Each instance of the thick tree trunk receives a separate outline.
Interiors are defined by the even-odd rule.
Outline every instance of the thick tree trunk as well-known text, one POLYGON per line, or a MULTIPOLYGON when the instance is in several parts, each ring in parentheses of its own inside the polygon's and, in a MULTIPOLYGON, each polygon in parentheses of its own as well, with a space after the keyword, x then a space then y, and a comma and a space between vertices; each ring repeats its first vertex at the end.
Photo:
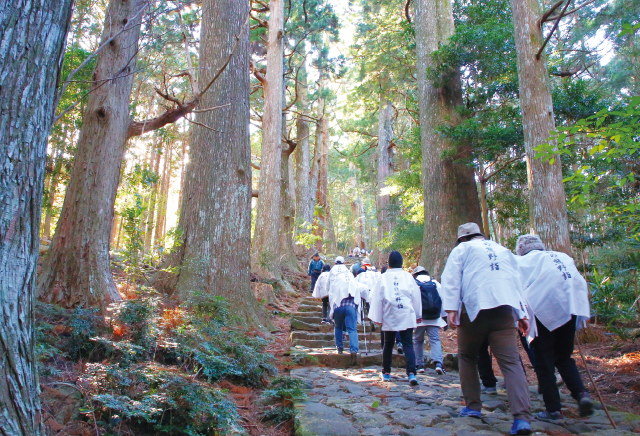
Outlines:
MULTIPOLYGON (((148 253, 152 247, 152 243, 155 219, 155 212, 158 194, 158 183, 154 182, 151 189, 146 226, 144 245, 144 253, 148 253)), ((161 154, 157 148, 157 147, 154 143, 154 149, 152 155, 152 170, 157 176, 159 169, 161 154)))
POLYGON ((391 222, 388 211, 390 201, 389 194, 384 192, 386 186, 385 179, 392 173, 392 154, 390 146, 393 132, 392 126, 393 120, 393 109, 391 101, 381 95, 379 110, 378 143, 377 151, 378 157, 378 193, 376 209, 378 226, 377 234, 377 238, 380 242, 391 230, 391 222))
POLYGON ((291 200, 290 193, 292 189, 290 175, 290 157, 294 150, 293 146, 288 149, 282 151, 281 164, 281 175, 282 179, 281 188, 281 197, 282 201, 281 208, 281 228, 279 238, 280 262, 290 270, 299 271, 299 267, 297 259, 294 252, 293 241, 293 229, 295 208, 291 200))
POLYGON ((190 158, 186 170, 183 200, 178 227, 182 236, 181 243, 169 259, 169 265, 180 266, 177 274, 159 274, 154 277, 155 284, 169 291, 174 290, 182 299, 197 291, 226 298, 233 312, 240 320, 254 325, 263 323, 264 318, 249 285, 251 222, 251 164, 249 121, 249 24, 247 20, 250 5, 244 0, 204 0, 200 52, 199 84, 202 89, 220 69, 239 38, 238 44, 228 66, 201 100, 202 107, 224 106, 216 111, 195 114, 197 122, 216 130, 194 125, 190 142, 190 158))
POLYGON ((36 1, 7 0, 0 7, 0 136, 0 264, 0 412, 0 434, 16 436, 38 436, 44 434, 40 413, 40 391, 35 356, 33 304, 35 291, 35 278, 40 242, 40 226, 46 157, 47 141, 55 108, 55 93, 61 67, 65 41, 71 14, 72 0, 36 1))
POLYGON ((420 262, 437 278, 443 269, 448 255, 456 239, 458 226, 466 222, 481 223, 480 206, 472 167, 454 160, 467 158, 467 153, 463 151, 453 158, 443 158, 443 153, 452 151, 452 143, 435 129, 444 123, 458 123, 460 119, 454 108, 462 104, 461 82, 458 71, 448 71, 448 77, 441 77, 439 81, 440 87, 435 86, 427 80, 427 69, 436 66, 430 54, 446 43, 454 31, 453 15, 450 2, 446 0, 417 0, 415 20, 418 86, 422 152, 422 178, 424 201, 424 234, 420 262))
POLYGON ((47 185, 47 190, 45 212, 45 218, 43 228, 43 238, 50 241, 51 239, 51 224, 53 216, 53 206, 55 202, 59 179, 62 168, 62 147, 57 150, 54 163, 53 164, 52 173, 47 185))
POLYGON ((555 130, 555 122, 546 59, 544 55, 537 59, 536 55, 543 42, 542 29, 537 25, 541 15, 540 5, 537 0, 512 0, 515 43, 516 43, 520 103, 522 114, 528 175, 530 222, 531 230, 539 235, 549 249, 565 252, 570 255, 571 251, 566 203, 560 159, 557 155, 553 165, 548 162, 533 158, 537 146, 548 141, 550 131, 555 130))
POLYGON ((59 304, 65 307, 98 307, 104 311, 109 303, 121 300, 111 274, 109 252, 110 235, 114 204, 130 121, 129 106, 142 15, 141 11, 147 4, 142 0, 132 0, 128 1, 112 0, 109 5, 101 41, 106 41, 126 27, 130 29, 120 34, 101 50, 97 57, 93 78, 95 85, 88 98, 73 168, 61 213, 51 247, 43 263, 42 273, 38 281, 38 297, 44 301, 59 304))
POLYGON ((181 142, 181 146, 182 146, 180 158, 181 162, 181 170, 180 189, 178 201, 178 215, 182 208, 185 179, 185 171, 187 148, 187 142, 183 139, 181 142))
POLYGON ((324 113, 320 119, 321 135, 321 141, 319 141, 318 151, 319 155, 318 162, 318 177, 315 201, 316 205, 321 207, 320 211, 316 217, 317 225, 314 230, 313 234, 319 237, 315 244, 316 250, 320 253, 323 249, 323 240, 325 229, 328 225, 327 219, 328 215, 327 190, 328 180, 328 121, 327 117, 324 113))
POLYGON ((282 199, 281 190, 282 133, 283 85, 283 50, 284 0, 271 0, 267 49, 267 63, 266 82, 264 86, 264 110, 262 128, 262 150, 260 168, 259 188, 260 194, 257 201, 255 233, 252 248, 251 271, 260 276, 277 278, 281 277, 279 257, 279 241, 281 206, 282 199))
POLYGON ((309 233, 313 218, 313 208, 310 201, 311 197, 309 188, 310 182, 310 155, 309 138, 310 132, 308 118, 309 113, 308 102, 308 92, 306 68, 306 63, 303 62, 298 77, 298 101, 297 106, 299 114, 296 121, 297 140, 297 146, 295 152, 296 169, 295 176, 296 207, 295 216, 295 234, 302 233, 309 233))
MULTIPOLYGON (((325 98, 319 96, 316 117, 318 120, 316 124, 315 135, 315 141, 313 159, 311 166, 309 177, 309 213, 312 218, 311 224, 314 223, 315 208, 317 199, 317 192, 319 173, 322 145, 322 135, 323 121, 325 106, 325 98)), ((319 88, 318 92, 320 96, 323 96, 325 78, 321 76, 319 82, 319 88)))

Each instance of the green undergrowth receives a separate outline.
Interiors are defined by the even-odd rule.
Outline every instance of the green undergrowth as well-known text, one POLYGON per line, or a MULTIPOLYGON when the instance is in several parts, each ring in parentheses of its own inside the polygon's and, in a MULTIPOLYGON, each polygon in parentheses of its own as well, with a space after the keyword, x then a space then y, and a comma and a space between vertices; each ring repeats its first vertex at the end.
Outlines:
POLYGON ((230 319, 228 303, 222 298, 195 294, 180 306, 170 306, 151 290, 144 290, 134 298, 112 305, 106 318, 94 310, 80 309, 70 311, 39 303, 36 332, 40 375, 44 383, 54 382, 62 377, 69 380, 69 367, 75 368, 76 385, 82 390, 85 403, 81 410, 84 421, 105 429, 101 434, 172 435, 217 435, 242 433, 237 410, 226 391, 216 384, 221 381, 254 388, 263 388, 276 373, 273 356, 264 352, 267 341, 250 331, 235 326, 230 319))
POLYGON ((291 420, 294 416, 294 402, 306 398, 306 394, 304 389, 305 383, 299 379, 286 376, 278 376, 273 379, 268 389, 263 392, 262 396, 269 401, 271 405, 264 414, 264 419, 269 421, 280 422, 291 420))

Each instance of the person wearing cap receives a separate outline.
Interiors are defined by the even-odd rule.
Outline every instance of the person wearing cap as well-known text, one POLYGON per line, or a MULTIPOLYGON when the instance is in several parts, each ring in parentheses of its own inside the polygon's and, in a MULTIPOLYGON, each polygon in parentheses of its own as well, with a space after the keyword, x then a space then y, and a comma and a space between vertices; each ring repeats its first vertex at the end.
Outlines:
POLYGON ((329 300, 327 287, 330 274, 331 267, 325 264, 322 269, 322 272, 318 278, 315 285, 313 292, 312 297, 316 298, 321 299, 323 305, 322 314, 322 319, 321 323, 325 324, 329 323, 328 317, 329 311, 329 300))
POLYGON ((442 276, 442 296, 443 308, 447 312, 449 326, 457 331, 460 384, 466 405, 459 414, 463 416, 481 418, 481 390, 477 367, 479 346, 487 338, 504 376, 511 413, 514 417, 511 434, 527 435, 532 433, 530 423, 532 419, 529 392, 525 372, 521 365, 516 339, 516 325, 526 335, 530 329, 516 258, 511 251, 492 241, 486 240, 476 223, 467 223, 459 226, 457 244, 448 257, 442 276))
POLYGON ((384 334, 382 381, 390 381, 390 371, 393 349, 395 342, 396 332, 398 332, 403 345, 406 367, 406 371, 410 384, 416 386, 418 382, 416 377, 415 358, 413 347, 413 332, 417 325, 422 322, 421 316, 422 310, 420 292, 419 288, 411 274, 402 269, 403 259, 400 253, 393 250, 389 255, 389 267, 386 273, 382 275, 376 284, 371 294, 371 305, 369 313, 369 317, 372 321, 382 325, 384 334))
POLYGON ((308 269, 308 274, 311 278, 311 292, 315 289, 316 282, 322 271, 323 265, 324 267, 324 262, 320 258, 319 253, 315 253, 312 258, 309 264, 308 269))
POLYGON ((355 366, 357 363, 357 354, 359 350, 359 346, 357 328, 357 324, 359 320, 359 306, 361 303, 361 291, 363 288, 362 284, 357 283, 354 276, 344 264, 344 259, 341 255, 335 258, 335 265, 331 268, 327 288, 329 300, 330 318, 334 320, 334 331, 336 347, 339 354, 343 354, 344 349, 343 340, 343 335, 345 330, 349 333, 350 359, 349 366, 355 366))
MULTIPOLYGON (((425 369, 424 360, 424 338, 426 333, 430 344, 431 354, 431 358, 435 363, 436 373, 441 375, 445 374, 439 330, 447 325, 443 318, 446 317, 446 313, 440 304, 440 312, 437 317, 430 319, 426 319, 423 306, 422 321, 418 325, 414 332, 413 342, 416 359, 416 367, 418 373, 424 373, 425 369)), ((423 266, 417 266, 414 270, 412 274, 422 293, 422 287, 433 284, 441 301, 441 284, 430 277, 429 273, 423 266)))
POLYGON ((361 266, 360 271, 357 275, 356 280, 367 288, 367 291, 362 293, 362 297, 370 304, 370 293, 379 279, 381 274, 370 264, 370 259, 367 257, 365 257, 362 262, 361 266))
POLYGON ((517 260, 525 297, 535 316, 535 325, 537 332, 531 343, 536 356, 536 373, 546 410, 538 413, 537 418, 544 420, 552 420, 563 419, 562 406, 555 376, 555 368, 557 368, 572 396, 578 402, 580 416, 587 416, 593 413, 593 405, 586 391, 575 363, 572 357, 576 329, 583 328, 590 317, 590 310, 587 283, 575 266, 573 259, 565 253, 546 250, 542 241, 537 235, 523 235, 518 238, 516 246, 517 260))

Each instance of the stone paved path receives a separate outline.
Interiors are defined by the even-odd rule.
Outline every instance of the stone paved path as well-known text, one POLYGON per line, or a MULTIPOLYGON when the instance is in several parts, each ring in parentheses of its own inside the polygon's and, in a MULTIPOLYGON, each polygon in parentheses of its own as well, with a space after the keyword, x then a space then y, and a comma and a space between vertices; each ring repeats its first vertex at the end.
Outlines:
MULTIPOLYGON (((308 399, 296 405, 296 436, 324 435, 347 436, 363 435, 367 436, 390 435, 425 436, 465 436, 509 434, 512 421, 504 388, 499 384, 498 395, 483 395, 483 419, 459 418, 458 414, 463 405, 457 372, 449 372, 443 376, 438 376, 433 369, 418 377, 420 384, 414 388, 408 384, 404 370, 394 369, 391 383, 381 383, 379 376, 380 367, 348 369, 335 369, 323 367, 307 367, 291 370, 291 375, 306 381, 308 389, 308 399)), ((552 435, 573 434, 595 434, 605 436, 638 435, 631 430, 640 431, 640 417, 619 412, 611 412, 618 425, 618 431, 613 429, 603 411, 597 410, 591 417, 584 419, 565 419, 555 424, 535 420, 531 425, 535 433, 552 435)), ((565 416, 576 416, 577 411, 571 398, 563 394, 563 402, 570 407, 565 412, 565 416)), ((531 393, 534 412, 543 410, 541 399, 537 394, 531 393)), ((532 392, 538 388, 530 387, 532 392)))
MULTIPOLYGON (((379 376, 381 361, 379 333, 369 334, 369 353, 364 353, 363 325, 358 326, 360 344, 359 367, 346 369, 350 354, 338 355, 335 349, 332 326, 320 324, 321 306, 317 300, 308 297, 301 300, 298 312, 292 314, 291 328, 292 352, 304 353, 312 357, 301 360, 308 367, 292 370, 291 375, 306 381, 308 390, 308 399, 296 405, 296 436, 356 436, 400 435, 415 436, 465 436, 510 434, 512 418, 508 411, 506 392, 500 383, 498 394, 493 396, 483 395, 483 419, 457 417, 463 405, 458 374, 450 369, 458 367, 455 354, 445 354, 445 365, 449 371, 445 376, 438 376, 433 369, 418 375, 420 386, 410 387, 404 371, 404 356, 394 354, 392 382, 382 383, 379 376)), ((548 435, 595 434, 602 436, 638 435, 631 430, 640 431, 640 416, 617 412, 611 412, 619 428, 614 430, 603 411, 597 410, 591 417, 584 419, 570 419, 578 416, 574 401, 569 396, 562 394, 564 404, 570 406, 565 412, 566 419, 553 424, 535 420, 531 425, 535 433, 548 435)), ((530 386, 534 414, 543 409, 543 404, 535 386, 530 386)), ((366 328, 370 332, 371 325, 367 321, 366 328)), ((425 351, 425 363, 430 363, 425 351)), ((347 335, 344 343, 348 347, 347 335)))

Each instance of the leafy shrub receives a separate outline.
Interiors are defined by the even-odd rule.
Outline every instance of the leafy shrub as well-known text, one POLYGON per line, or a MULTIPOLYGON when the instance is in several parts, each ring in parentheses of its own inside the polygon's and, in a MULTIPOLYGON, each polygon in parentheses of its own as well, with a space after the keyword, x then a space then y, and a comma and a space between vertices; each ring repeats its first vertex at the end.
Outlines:
POLYGON ((234 429, 238 416, 235 406, 220 389, 176 372, 167 368, 151 364, 125 367, 115 364, 92 363, 87 365, 87 370, 80 378, 78 382, 88 393, 91 401, 97 406, 95 412, 102 425, 112 429, 123 424, 142 432, 154 430, 154 434, 184 435, 200 436, 225 434, 234 429))
POLYGON ((274 402, 274 406, 264 413, 264 418, 271 421, 280 422, 289 420, 294 417, 294 411, 293 407, 294 401, 306 398, 306 394, 304 390, 305 383, 299 379, 286 376, 277 376, 271 382, 270 387, 263 392, 262 396, 274 402))
POLYGON ((69 326, 71 330, 68 346, 68 352, 70 357, 74 360, 78 360, 82 358, 91 358, 96 351, 96 343, 91 339, 98 334, 98 321, 95 315, 98 311, 97 309, 88 309, 76 308, 69 319, 69 326))

